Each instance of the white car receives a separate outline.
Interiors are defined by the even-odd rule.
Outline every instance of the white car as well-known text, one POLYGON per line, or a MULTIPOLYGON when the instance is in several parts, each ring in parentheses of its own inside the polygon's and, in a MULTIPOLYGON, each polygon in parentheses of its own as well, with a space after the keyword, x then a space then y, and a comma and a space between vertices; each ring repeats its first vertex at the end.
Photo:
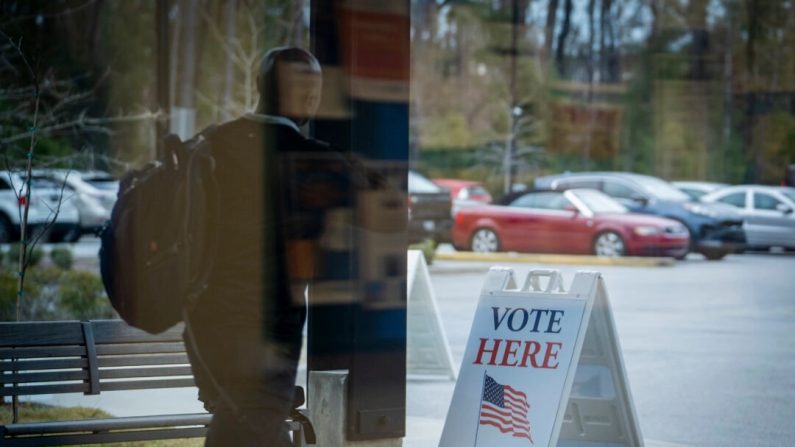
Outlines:
POLYGON ((783 247, 789 249, 795 249, 795 188, 789 187, 779 187, 756 185, 739 185, 721 189, 702 197, 701 201, 721 203, 733 206, 740 212, 744 219, 744 228, 746 232, 748 248, 756 248, 783 247))
POLYGON ((20 234, 20 225, 24 205, 29 202, 28 221, 30 235, 37 235, 42 231, 46 231, 45 239, 52 242, 71 241, 77 240, 80 235, 78 211, 74 205, 63 200, 65 193, 57 183, 44 179, 32 178, 29 192, 24 185, 24 178, 16 171, 1 170, 0 175, 0 244, 19 240, 20 234), (18 193, 23 190, 23 194, 18 193))
POLYGON ((78 212, 81 234, 93 233, 100 229, 109 218, 117 197, 118 183, 109 174, 99 171, 87 171, 46 169, 48 170, 33 170, 33 179, 48 180, 64 186, 64 201, 76 207, 78 212), (101 188, 96 186, 95 182, 102 186, 101 188))

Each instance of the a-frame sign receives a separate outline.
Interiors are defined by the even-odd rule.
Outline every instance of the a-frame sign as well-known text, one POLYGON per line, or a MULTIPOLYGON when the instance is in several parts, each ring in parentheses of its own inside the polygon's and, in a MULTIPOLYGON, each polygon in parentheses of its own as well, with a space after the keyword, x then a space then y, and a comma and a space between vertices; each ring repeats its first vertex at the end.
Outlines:
POLYGON ((643 447, 643 441, 629 388, 604 282, 600 274, 591 272, 577 272, 569 289, 565 290, 560 272, 552 270, 534 270, 529 273, 521 288, 517 288, 512 268, 491 268, 483 287, 440 443, 440 447, 509 447, 513 446, 560 447, 643 447))

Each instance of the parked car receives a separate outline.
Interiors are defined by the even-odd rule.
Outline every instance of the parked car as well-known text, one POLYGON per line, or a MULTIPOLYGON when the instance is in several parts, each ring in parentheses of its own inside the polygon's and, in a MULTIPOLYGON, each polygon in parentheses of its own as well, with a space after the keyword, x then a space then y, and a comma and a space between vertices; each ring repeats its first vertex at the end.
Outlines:
POLYGON ((420 242, 427 239, 432 239, 438 243, 445 242, 450 242, 453 223, 452 214, 452 204, 449 192, 435 184, 430 180, 415 171, 408 171, 408 184, 409 202, 408 206, 409 214, 408 237, 410 243, 420 242))
POLYGON ((602 256, 663 256, 682 257, 687 253, 689 244, 688 230, 677 221, 653 216, 631 213, 622 205, 599 191, 587 189, 574 189, 563 191, 534 191, 517 197, 508 206, 496 205, 462 209, 456 216, 453 232, 453 241, 456 248, 484 252, 509 251, 546 253, 591 254, 602 256))
POLYGON ((744 218, 744 226, 748 248, 768 248, 776 246, 795 250, 795 188, 789 187, 778 187, 755 185, 742 185, 725 188, 703 197, 702 201, 726 204, 735 207, 744 218))
POLYGON ((448 190, 452 199, 453 215, 461 208, 492 203, 492 197, 482 184, 482 183, 468 180, 446 179, 433 179, 433 182, 439 186, 448 190))
POLYGON ((694 201, 700 201, 701 197, 712 192, 716 191, 729 185, 723 183, 692 181, 676 181, 672 183, 675 187, 689 196, 694 201))
POLYGON ((79 171, 80 178, 84 181, 98 189, 111 192, 115 195, 117 194, 119 187, 119 181, 108 172, 96 170, 89 171, 79 171))
POLYGON ((721 259, 728 254, 741 251, 745 244, 745 233, 742 227, 742 216, 730 207, 707 203, 693 203, 688 196, 664 180, 650 176, 621 172, 585 172, 547 176, 536 179, 536 187, 563 190, 573 188, 590 188, 599 190, 612 197, 634 212, 655 215, 679 221, 688 229, 691 239, 691 251, 703 254, 707 259, 716 260, 721 259))
POLYGON ((117 197, 118 182, 107 174, 103 177, 96 171, 86 172, 71 170, 42 169, 33 171, 33 178, 48 180, 64 187, 64 201, 73 205, 77 208, 81 234, 95 233, 110 218, 110 214, 117 197), (105 187, 104 190, 94 185, 98 183, 105 187), (113 180, 103 180, 109 178, 113 180))
POLYGON ((25 204, 29 202, 28 221, 30 234, 35 236, 46 230, 44 239, 51 242, 74 241, 80 237, 78 212, 74 205, 63 199, 64 192, 57 183, 44 179, 33 178, 30 183, 30 190, 24 189, 23 193, 19 194, 25 182, 22 176, 17 173, 4 170, 0 176, 0 242, 4 243, 18 241, 20 237, 21 210, 25 204))
POLYGON ((492 203, 492 197, 490 194, 480 182, 468 180, 444 179, 433 179, 433 182, 439 186, 449 190, 452 200, 469 201, 484 204, 492 203))

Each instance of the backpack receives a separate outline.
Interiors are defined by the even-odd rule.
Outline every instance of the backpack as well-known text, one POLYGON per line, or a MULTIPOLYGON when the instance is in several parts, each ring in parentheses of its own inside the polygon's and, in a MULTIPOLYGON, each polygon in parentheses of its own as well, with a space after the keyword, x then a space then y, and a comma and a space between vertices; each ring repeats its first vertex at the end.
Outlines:
POLYGON ((110 218, 102 231, 99 257, 102 280, 113 307, 127 324, 153 334, 163 332, 182 320, 183 308, 192 303, 205 291, 217 244, 216 225, 219 218, 219 200, 214 173, 214 165, 209 138, 214 129, 210 127, 189 141, 183 142, 173 134, 164 139, 165 157, 150 163, 141 169, 129 172, 121 179, 119 193, 110 218))

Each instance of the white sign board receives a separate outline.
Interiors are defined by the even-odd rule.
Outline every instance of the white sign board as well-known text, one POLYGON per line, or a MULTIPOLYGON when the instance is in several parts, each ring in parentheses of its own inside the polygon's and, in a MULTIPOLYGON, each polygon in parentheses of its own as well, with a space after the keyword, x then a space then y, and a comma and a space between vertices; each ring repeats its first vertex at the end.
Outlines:
POLYGON ((516 287, 512 269, 492 268, 483 287, 440 443, 441 447, 560 446, 642 446, 617 344, 611 318, 607 319, 611 336, 606 338, 603 314, 609 311, 600 275, 596 273, 578 273, 568 291, 564 291, 561 276, 557 271, 541 270, 531 271, 521 288, 516 287), (606 376, 600 369, 595 378, 610 381, 610 394, 601 395, 599 385, 593 400, 606 406, 583 407, 592 412, 583 422, 578 405, 567 409, 574 384, 578 385, 574 395, 579 395, 579 385, 593 382, 594 371, 584 367, 584 382, 576 378, 584 345, 594 345, 586 341, 586 335, 598 337, 599 352, 611 352, 610 359, 619 359, 615 364, 596 363, 592 366, 608 368, 606 376), (590 422, 610 427, 593 437, 590 422), (589 330, 589 324, 599 312, 599 330, 589 330), (560 435, 565 424, 565 436, 560 435))
POLYGON ((407 373, 410 378, 447 376, 452 380, 456 380, 456 372, 448 341, 440 316, 427 265, 421 251, 415 250, 409 250, 407 260, 408 267, 407 274, 408 295, 407 312, 407 373))

